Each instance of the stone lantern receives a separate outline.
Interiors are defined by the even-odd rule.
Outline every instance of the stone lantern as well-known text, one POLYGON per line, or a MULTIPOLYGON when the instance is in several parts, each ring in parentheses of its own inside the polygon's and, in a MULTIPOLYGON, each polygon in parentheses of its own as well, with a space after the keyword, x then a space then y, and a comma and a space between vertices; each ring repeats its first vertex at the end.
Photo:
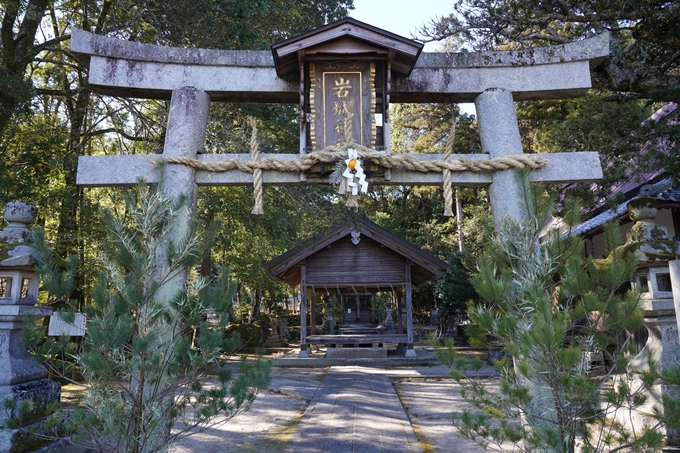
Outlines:
MULTIPOLYGON (((638 261, 638 268, 632 286, 641 292, 641 301, 644 312, 644 325, 649 335, 641 351, 631 362, 632 368, 640 370, 649 370, 649 359, 654 361, 659 370, 680 366, 680 348, 676 308, 674 304, 674 291, 671 284, 671 269, 669 263, 677 262, 680 251, 680 244, 669 238, 667 228, 657 224, 654 220, 658 212, 656 199, 642 197, 629 201, 628 208, 630 217, 635 223, 627 234, 627 240, 623 248, 635 254, 638 261)), ((664 384, 653 386, 646 406, 638 410, 634 419, 641 427, 646 421, 643 414, 654 405, 663 407, 663 395, 676 395, 676 390, 664 384)), ((669 445, 680 446, 680 437, 677 432, 666 432, 669 445)))
MULTIPOLYGON (((348 141, 377 150, 389 151, 389 115, 390 89, 393 76, 409 76, 423 48, 422 44, 397 35, 351 18, 345 18, 273 45, 272 49, 277 75, 286 78, 291 77, 299 81, 300 133, 301 154, 322 149, 348 141)), ((312 169, 311 173, 319 172, 323 176, 333 171, 333 165, 322 168, 312 169)), ((378 169, 367 166, 365 174, 376 174, 378 169)))
POLYGON ((20 203, 8 203, 4 209, 4 217, 8 224, 6 228, 0 232, 0 276, 0 305, 33 305, 37 302, 38 288, 38 280, 33 270, 33 265, 37 255, 35 249, 29 245, 31 241, 31 232, 25 227, 36 219, 36 206, 20 203))
POLYGON ((8 203, 4 209, 4 217, 8 224, 4 230, 0 231, 0 371, 0 404, 9 399, 14 400, 16 409, 0 412, 0 452, 22 453, 32 451, 46 442, 26 431, 39 427, 47 405, 60 400, 60 384, 44 378, 48 375, 46 369, 37 363, 22 344, 21 336, 24 318, 30 314, 37 318, 49 316, 52 312, 51 308, 33 306, 37 302, 38 290, 38 279, 33 269, 34 265, 39 258, 38 252, 30 245, 32 235, 27 226, 35 221, 37 207, 23 203, 8 203), (23 400, 30 400, 34 405, 34 410, 30 413, 19 416, 18 407, 23 400))
POLYGON ((626 248, 636 255, 638 267, 633 283, 634 288, 641 292, 643 307, 645 311, 645 322, 650 334, 646 349, 656 352, 654 359, 662 366, 676 362, 680 363, 680 351, 661 339, 669 340, 673 338, 676 346, 678 342, 678 333, 669 266, 669 262, 677 259, 680 252, 679 244, 668 237, 668 230, 654 221, 658 211, 656 199, 643 197, 633 200, 628 204, 629 216, 635 223, 627 233, 626 248), (660 342, 655 347, 654 342, 660 342))

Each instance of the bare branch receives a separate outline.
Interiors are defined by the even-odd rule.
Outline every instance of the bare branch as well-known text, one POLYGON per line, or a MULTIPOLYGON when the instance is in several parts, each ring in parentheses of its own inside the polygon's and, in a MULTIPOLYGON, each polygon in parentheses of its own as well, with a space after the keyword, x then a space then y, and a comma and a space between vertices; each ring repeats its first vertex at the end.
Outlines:
POLYGON ((77 65, 61 60, 52 59, 46 58, 37 58, 33 61, 39 63, 51 63, 57 65, 70 67, 75 69, 79 69, 81 68, 77 65))
POLYGON ((92 137, 106 134, 111 133, 115 133, 127 139, 132 141, 143 142, 156 142, 156 139, 152 138, 135 136, 129 134, 123 130, 119 128, 111 127, 113 128, 100 129, 82 134, 82 136, 87 136, 92 137))
POLYGON ((54 45, 67 40, 71 39, 71 34, 66 34, 49 40, 42 43, 33 47, 33 56, 37 55, 41 52, 48 49, 55 49, 54 45))

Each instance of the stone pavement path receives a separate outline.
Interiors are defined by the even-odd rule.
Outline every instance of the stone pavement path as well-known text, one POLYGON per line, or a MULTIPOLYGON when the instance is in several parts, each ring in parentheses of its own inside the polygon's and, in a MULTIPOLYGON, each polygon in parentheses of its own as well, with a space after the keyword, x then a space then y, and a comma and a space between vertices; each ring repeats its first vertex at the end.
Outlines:
POLYGON ((374 368, 354 366, 333 367, 329 371, 316 392, 284 453, 394 453, 423 453, 413 430, 394 388, 383 368, 374 368))

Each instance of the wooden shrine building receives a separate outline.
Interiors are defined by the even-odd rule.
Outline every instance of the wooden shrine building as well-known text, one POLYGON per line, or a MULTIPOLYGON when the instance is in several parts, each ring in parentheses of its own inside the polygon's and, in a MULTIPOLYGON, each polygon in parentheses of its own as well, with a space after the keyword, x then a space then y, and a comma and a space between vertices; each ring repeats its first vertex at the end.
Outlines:
POLYGON ((363 217, 357 217, 352 221, 333 227, 328 234, 318 236, 309 242, 296 247, 277 257, 264 265, 269 273, 292 286, 300 285, 301 343, 300 357, 309 357, 307 344, 353 344, 389 343, 406 344, 406 356, 416 356, 413 348, 412 287, 442 274, 448 268, 448 264, 363 217), (311 319, 315 320, 316 310, 314 299, 307 294, 310 289, 321 292, 336 293, 343 302, 343 313, 341 323, 369 321, 370 309, 366 302, 377 292, 397 292, 397 333, 392 335, 316 335, 316 323, 311 321, 311 335, 307 336, 307 311, 309 299, 311 319), (402 321, 402 304, 405 304, 405 320, 402 321), (405 321, 406 334, 401 325, 405 321))

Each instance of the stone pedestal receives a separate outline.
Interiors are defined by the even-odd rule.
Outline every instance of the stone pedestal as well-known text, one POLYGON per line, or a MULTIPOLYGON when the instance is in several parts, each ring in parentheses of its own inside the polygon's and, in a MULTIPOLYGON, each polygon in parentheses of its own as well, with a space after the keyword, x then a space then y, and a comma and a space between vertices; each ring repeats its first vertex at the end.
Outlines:
POLYGON ((323 323, 321 327, 321 329, 324 335, 325 334, 334 335, 336 332, 336 324, 335 319, 331 316, 333 315, 330 315, 326 318, 325 318, 323 323))
MULTIPOLYGON (((671 282, 672 292, 672 297, 673 297, 675 313, 680 313, 680 259, 676 260, 669 261, 669 274, 671 282)), ((679 338, 680 340, 680 316, 676 315, 676 319, 679 338)))
POLYGON ((50 316, 52 309, 44 307, 20 306, 0 306, 0 371, 0 386, 11 385, 43 378, 47 375, 46 370, 36 362, 23 345, 21 337, 24 317, 30 313, 37 317, 50 316))
POLYGON ((22 453, 35 451, 40 448, 45 448, 47 442, 33 433, 42 431, 43 418, 46 414, 47 406, 60 400, 61 385, 48 379, 38 379, 19 384, 0 386, 0 400, 4 402, 8 399, 15 400, 15 409, 8 412, 3 411, 0 417, 0 422, 5 428, 0 430, 0 452, 22 453), (18 409, 22 401, 31 401, 35 409, 28 414, 20 415, 18 409))
POLYGON ((0 232, 1 249, 0 274, 0 403, 4 405, 7 400, 12 400, 14 409, 8 411, 0 410, 0 453, 19 453, 32 452, 44 448, 47 442, 33 433, 42 431, 42 424, 48 405, 59 401, 61 387, 58 383, 45 379, 47 371, 34 360, 22 343, 21 337, 24 320, 29 314, 38 319, 52 314, 52 308, 34 306, 38 295, 38 279, 32 267, 40 256, 31 245, 31 233, 27 226, 35 220, 36 207, 22 203, 10 203, 5 208, 5 218, 10 224, 0 232), (19 409, 23 401, 30 401, 34 408, 29 412, 21 415, 19 409))
POLYGON ((287 340, 288 334, 288 320, 286 316, 280 315, 272 315, 270 318, 270 332, 267 343, 267 347, 279 347, 284 346, 287 340))
MULTIPOLYGON (((643 348, 636 357, 632 360, 631 365, 635 370, 649 370, 649 363, 651 359, 659 370, 680 366, 680 344, 678 340, 678 327, 672 298, 657 299, 647 298, 642 300, 645 311, 644 325, 648 332, 648 338, 643 348)), ((631 414, 630 419, 639 427, 653 423, 645 414, 653 413, 653 407, 663 408, 663 400, 664 396, 679 397, 677 390, 665 384, 655 384, 648 395, 647 403, 631 414)), ((668 445, 676 446, 680 445, 680 437, 677 432, 666 431, 668 445)), ((635 385, 643 384, 636 379, 635 385)), ((624 417, 629 418, 628 413, 624 417)))
POLYGON ((393 328, 394 326, 394 321, 392 317, 392 312, 391 303, 388 308, 387 304, 385 312, 386 312, 385 318, 382 324, 382 325, 385 330, 389 330, 393 328))

